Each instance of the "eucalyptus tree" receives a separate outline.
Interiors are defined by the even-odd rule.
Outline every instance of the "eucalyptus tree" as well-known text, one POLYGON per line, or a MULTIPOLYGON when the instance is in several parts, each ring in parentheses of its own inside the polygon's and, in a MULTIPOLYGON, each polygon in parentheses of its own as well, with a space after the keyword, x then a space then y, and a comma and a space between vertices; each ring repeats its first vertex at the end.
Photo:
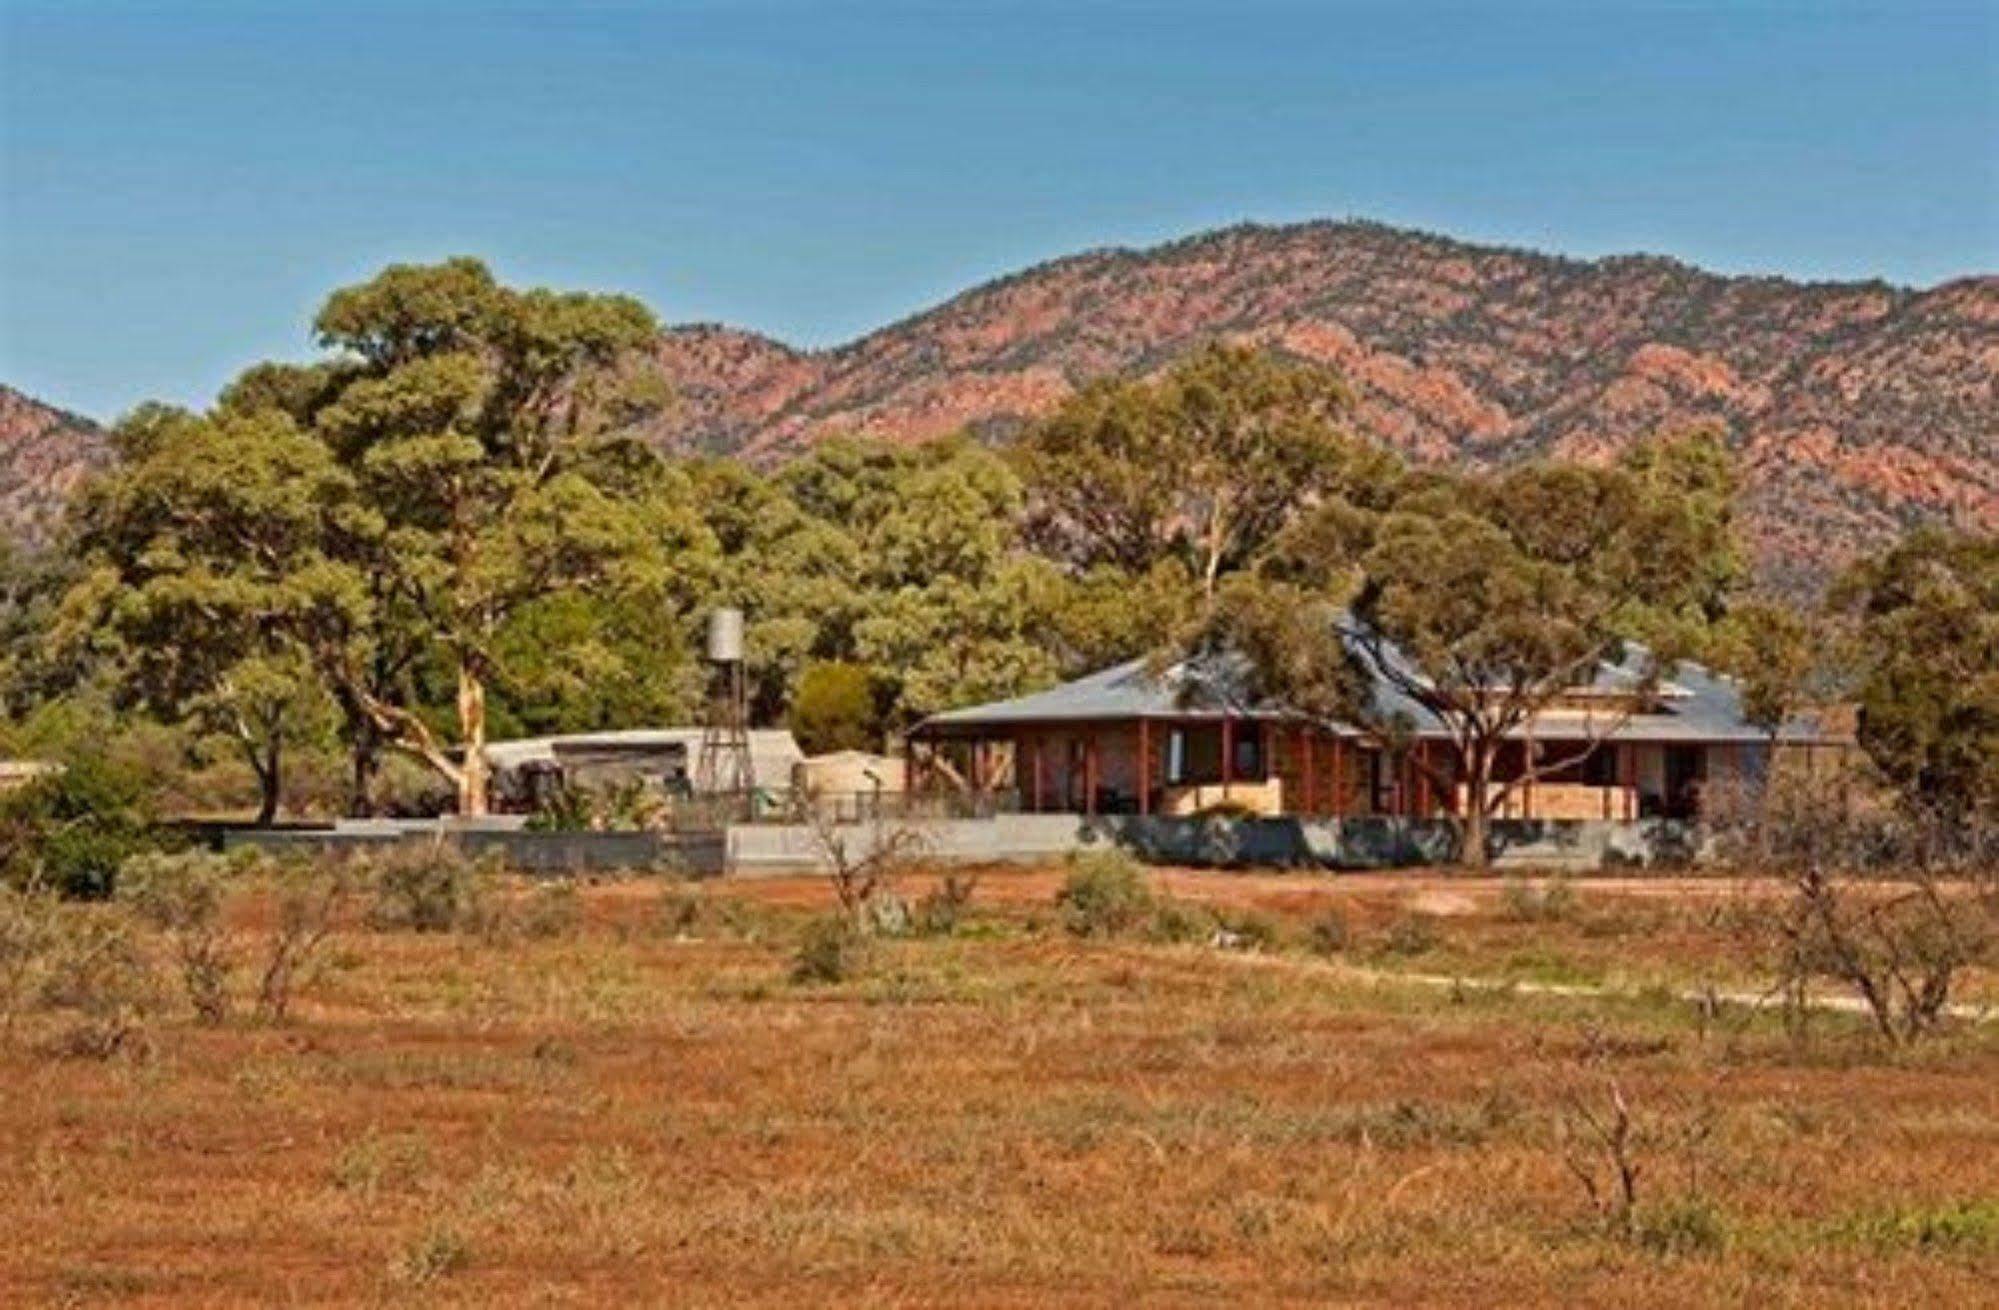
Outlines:
POLYGON ((1859 562, 1834 588, 1834 601, 1858 624, 1860 745, 1913 809, 1958 827, 1972 822, 1988 831, 1999 818, 1999 534, 1924 529, 1914 532, 1877 557, 1859 562))
POLYGON ((460 812, 479 815, 487 809, 488 690, 500 672, 500 638, 511 617, 562 588, 632 589, 660 583, 667 563, 654 516, 656 459, 630 434, 666 400, 663 384, 648 363, 658 328, 649 312, 631 298, 502 287, 477 260, 454 259, 436 266, 391 266, 369 282, 333 293, 314 322, 319 343, 333 352, 338 389, 316 412, 315 428, 355 486, 351 508, 332 525, 347 558, 368 560, 367 573, 385 580, 386 597, 355 595, 351 577, 327 593, 326 622, 311 629, 321 670, 391 745, 417 755, 456 786, 460 812), (399 605, 442 651, 455 678, 455 731, 443 734, 413 707, 384 698, 368 676, 353 630, 341 622, 362 601, 399 605))
POLYGON ((1240 345, 1215 342, 1185 357, 1157 378, 1108 380, 1089 385, 1024 434, 1016 456, 1029 490, 1027 529, 1039 548, 1081 572, 1105 564, 1139 576, 1169 557, 1185 564, 1205 599, 1212 600, 1223 574, 1248 565, 1296 516, 1322 496, 1378 482, 1392 462, 1383 451, 1356 442, 1340 426, 1354 404, 1351 392, 1336 373, 1240 345))
POLYGON ((1729 525, 1728 484, 1650 475, 1651 466, 1703 465, 1709 437, 1694 436, 1688 450, 1653 449, 1616 468, 1541 462, 1494 474, 1415 473, 1371 492, 1378 509, 1330 498, 1288 532, 1258 572, 1229 585, 1192 643, 1197 653, 1232 649, 1249 663, 1255 691, 1308 714, 1359 724, 1392 748, 1407 742, 1418 711, 1443 729, 1449 744, 1448 768, 1411 756, 1447 796, 1463 787, 1464 860, 1477 867, 1487 862, 1489 819, 1511 792, 1587 756, 1648 696, 1692 632, 1724 609, 1736 576, 1711 564, 1712 528, 1729 525), (1538 717, 1633 653, 1633 675, 1578 725, 1580 743, 1564 756, 1530 760, 1503 782, 1494 778, 1502 744, 1532 730, 1538 717), (1660 567, 1660 559, 1694 561, 1698 568, 1660 567), (1651 639, 1634 653, 1632 638, 1651 639))
POLYGON ((259 784, 258 822, 271 823, 279 807, 287 745, 323 736, 331 705, 289 634, 288 622, 310 600, 299 576, 323 564, 323 507, 346 500, 352 482, 321 444, 277 411, 204 417, 160 407, 144 407, 121 424, 112 438, 120 460, 83 491, 75 509, 80 570, 51 633, 58 643, 97 644, 116 670, 124 700, 225 737, 240 754, 259 784))

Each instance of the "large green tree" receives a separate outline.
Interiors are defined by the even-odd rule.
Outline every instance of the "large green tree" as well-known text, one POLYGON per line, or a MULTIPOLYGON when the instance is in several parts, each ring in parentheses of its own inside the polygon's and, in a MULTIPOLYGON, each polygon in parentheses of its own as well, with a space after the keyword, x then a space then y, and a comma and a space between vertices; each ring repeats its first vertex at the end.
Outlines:
POLYGON ((1107 565, 1140 576, 1170 557, 1186 565, 1204 597, 1212 598, 1223 574, 1246 565, 1303 509, 1322 496, 1375 483, 1383 474, 1387 455, 1350 439, 1339 426, 1352 404, 1351 393, 1335 373, 1238 344, 1214 343, 1185 357, 1156 378, 1108 380, 1089 385, 1024 434, 1015 455, 1029 489, 1028 529, 1039 548, 1079 571, 1107 565))
POLYGON ((57 644, 100 644, 126 701, 228 740, 255 776, 259 792, 258 822, 269 823, 279 810, 287 745, 324 736, 328 705, 325 692, 288 636, 287 621, 305 600, 295 576, 320 561, 324 506, 344 502, 352 486, 323 447, 277 412, 206 417, 149 406, 135 413, 113 434, 120 461, 81 495, 75 515, 82 570, 64 603, 57 644))
POLYGON ((346 563, 361 561, 358 578, 330 579, 321 623, 312 627, 311 649, 338 691, 391 745, 417 755, 455 784, 461 813, 487 810, 488 692, 501 669, 501 635, 519 612, 564 588, 634 589, 659 584, 666 565, 656 518, 657 460, 634 444, 628 432, 665 401, 663 387, 647 363, 657 328, 649 312, 630 298, 505 288, 478 261, 459 259, 435 266, 397 266, 331 297, 314 322, 319 341, 335 353, 335 392, 316 410, 314 428, 355 483, 353 507, 334 524, 346 563), (455 730, 441 735, 418 709, 386 698, 369 674, 370 634, 350 621, 392 608, 424 629, 448 663, 455 682, 455 730))
POLYGON ((1702 541, 1729 522, 1727 478, 1713 484, 1654 474, 1654 467, 1706 467, 1710 436, 1686 438, 1702 450, 1651 449, 1616 468, 1537 463, 1496 474, 1420 473, 1371 492, 1378 509, 1332 497, 1285 537, 1260 573, 1230 586, 1195 641, 1196 651, 1234 650, 1249 662, 1256 691, 1313 715, 1363 725, 1390 748, 1406 740, 1414 705, 1445 729, 1451 749, 1446 767, 1412 756, 1447 796, 1463 787, 1464 860, 1477 867, 1487 862, 1489 817, 1514 790, 1586 756, 1643 700, 1693 629, 1724 610, 1733 570, 1710 568, 1702 541), (1510 779, 1494 780, 1503 743, 1531 731, 1539 716, 1623 658, 1633 637, 1652 638, 1634 678, 1569 730, 1583 739, 1568 755, 1536 758, 1510 779), (1696 561, 1699 568, 1660 567, 1661 559, 1696 561))
POLYGON ((1952 823, 1999 819, 1999 535, 1918 530, 1878 557, 1858 563, 1835 589, 1835 600, 1857 619, 1861 663, 1859 743, 1913 808, 1952 823))
POLYGON ((665 396, 647 358, 656 327, 645 309, 625 298, 505 288, 476 260, 398 267, 330 297, 315 324, 330 357, 313 365, 259 365, 226 390, 211 415, 143 415, 125 430, 121 463, 91 494, 86 545, 101 565, 95 583, 128 645, 135 683, 150 697, 273 727, 295 716, 275 693, 279 672, 305 667, 341 707, 354 748, 356 797, 363 805, 378 752, 393 748, 421 759, 452 784, 465 814, 487 808, 488 692, 511 671, 525 702, 561 684, 607 687, 606 670, 622 651, 671 649, 672 643, 590 628, 559 608, 562 594, 641 598, 657 606, 660 632, 677 628, 685 599, 671 562, 707 533, 691 510, 692 491, 628 434, 665 396), (424 673, 438 668, 451 684, 446 713, 425 695, 424 673))

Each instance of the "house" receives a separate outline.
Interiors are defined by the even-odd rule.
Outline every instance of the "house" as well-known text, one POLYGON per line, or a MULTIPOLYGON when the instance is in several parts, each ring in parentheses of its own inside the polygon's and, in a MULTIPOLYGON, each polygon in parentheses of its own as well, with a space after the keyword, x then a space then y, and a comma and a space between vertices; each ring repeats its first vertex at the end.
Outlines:
MULTIPOLYGON (((1447 726, 1407 695, 1377 679, 1376 715, 1399 724, 1397 749, 1354 725, 1316 720, 1230 692, 1228 675, 1197 674, 1185 662, 1157 671, 1139 659, 1027 696, 936 714, 914 727, 909 740, 912 789, 1005 793, 1023 812, 1186 815, 1221 809, 1259 815, 1444 817, 1462 812, 1466 800, 1447 726)), ((1608 665, 1507 738, 1494 765, 1494 783, 1522 780, 1531 756, 1541 776, 1517 783, 1494 813, 1506 819, 1626 820, 1698 817, 1704 792, 1761 777, 1771 765, 1772 736, 1746 720, 1734 682, 1697 664, 1683 663, 1656 685, 1642 675, 1643 650, 1633 646, 1619 664, 1608 665)), ((1821 768, 1851 746, 1852 734, 1803 719, 1783 726, 1773 749, 1821 768)))

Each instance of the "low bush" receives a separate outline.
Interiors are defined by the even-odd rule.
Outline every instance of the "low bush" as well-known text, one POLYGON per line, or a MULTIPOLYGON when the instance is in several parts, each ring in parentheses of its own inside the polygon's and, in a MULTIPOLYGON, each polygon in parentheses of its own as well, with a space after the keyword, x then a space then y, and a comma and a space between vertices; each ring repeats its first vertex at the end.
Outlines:
POLYGON ((575 881, 566 878, 540 883, 531 890, 519 912, 518 925, 521 935, 529 939, 544 940, 564 938, 574 935, 582 923, 582 907, 575 881))
POLYGON ((1675 1257, 1720 1255, 1727 1249, 1730 1235, 1726 1217, 1716 1205, 1704 1198, 1685 1198, 1658 1206, 1637 1208, 1631 1217, 1630 1236, 1636 1245, 1657 1255, 1675 1257))
POLYGON ((1307 946, 1315 954, 1328 957, 1345 953, 1352 945, 1352 930, 1347 915, 1338 907, 1329 907, 1311 920, 1306 935, 1307 946))
POLYGON ((834 984, 848 980, 858 974, 864 965, 867 940, 844 914, 815 918, 807 924, 793 958, 790 979, 800 985, 834 984))
POLYGON ((1221 948, 1248 951, 1267 951, 1277 949, 1282 943, 1282 929, 1274 918, 1255 909, 1215 914, 1215 930, 1209 939, 1221 948))
POLYGON ((1137 860, 1121 849, 1074 851, 1068 858, 1068 874, 1056 900, 1068 932, 1079 937, 1113 937, 1132 933, 1151 918, 1156 905, 1137 860))
POLYGON ((53 891, 38 887, 18 888, 0 882, 0 1035, 11 1037, 19 1015, 38 1003, 60 933, 61 904, 53 891))
POLYGON ((71 898, 102 899, 111 895, 118 872, 128 859, 154 845, 142 779, 136 772, 87 755, 0 796, 0 876, 15 887, 41 886, 71 898))
POLYGON ((1385 954, 1405 957, 1421 955, 1436 949, 1440 939, 1435 919, 1431 916, 1412 911, 1405 911, 1392 920, 1386 929, 1380 945, 1385 954))
POLYGON ((364 860, 361 872, 370 889, 371 901, 365 920, 376 931, 446 932, 451 931, 490 932, 497 922, 493 893, 494 870, 488 865, 471 860, 454 846, 438 843, 397 845, 364 860))
POLYGON ((934 888, 918 901, 913 915, 913 928, 916 933, 927 936, 948 936, 956 933, 968 914, 978 881, 975 875, 945 874, 934 888))
POLYGON ((230 1007, 230 980, 235 964, 223 923, 223 914, 233 881, 256 863, 254 854, 231 862, 202 851, 143 853, 128 859, 118 874, 116 895, 143 923, 162 934, 169 944, 187 999, 199 1021, 213 1026, 226 1020, 230 1007))
POLYGON ((1208 943, 1213 940, 1217 929, 1216 917, 1200 907, 1167 896, 1154 899, 1151 916, 1146 926, 1146 936, 1151 941, 1170 944, 1208 943))
POLYGON ((94 907, 61 906, 52 922, 48 961, 36 1001, 42 1008, 66 1017, 67 1023, 50 1047, 55 1054, 103 1059, 134 1049, 159 1006, 160 992, 157 976, 136 921, 130 915, 94 907))
POLYGON ((1506 917, 1516 922, 1559 922, 1572 918, 1577 908, 1577 896, 1570 875, 1557 872, 1537 883, 1515 874, 1506 875, 1502 890, 1502 907, 1506 917))
POLYGON ((328 943, 343 926, 354 884, 349 869, 335 865, 301 865, 280 869, 273 877, 275 913, 259 977, 256 1007, 259 1018, 275 1023, 287 1020, 296 990, 316 979, 328 943))

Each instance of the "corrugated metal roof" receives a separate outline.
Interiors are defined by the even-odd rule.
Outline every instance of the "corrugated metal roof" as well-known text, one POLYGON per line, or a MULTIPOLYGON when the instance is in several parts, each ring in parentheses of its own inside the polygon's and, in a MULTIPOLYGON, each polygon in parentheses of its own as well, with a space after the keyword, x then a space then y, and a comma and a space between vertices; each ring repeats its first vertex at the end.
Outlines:
MULTIPOLYGON (((1032 724, 1129 719, 1220 719, 1229 696, 1203 694, 1203 688, 1243 682, 1236 670, 1192 681, 1187 662, 1174 663, 1155 676, 1145 660, 1134 660, 1036 693, 930 716, 916 729, 940 734, 1032 724)), ((1696 663, 1681 662, 1660 686, 1657 712, 1633 714, 1606 732, 1604 720, 1616 717, 1615 710, 1592 716, 1576 710, 1544 713, 1531 727, 1531 735, 1549 741, 1593 736, 1620 741, 1763 743, 1766 732, 1743 720, 1739 693, 1733 681, 1696 663)), ((1385 680, 1377 679, 1375 705, 1380 716, 1403 721, 1418 737, 1448 737, 1441 720, 1385 680)), ((1619 692, 1640 682, 1646 651, 1632 643, 1621 661, 1600 668, 1590 687, 1597 692, 1619 692)), ((1843 735, 1824 732, 1807 720, 1786 724, 1779 740, 1794 742, 1846 740, 1843 735)), ((1279 720, 1299 717, 1267 703, 1234 711, 1234 717, 1279 720)), ((1358 734, 1352 725, 1327 725, 1336 731, 1358 734)), ((1529 736, 1525 727, 1511 735, 1529 736)))
MULTIPOLYGON (((686 750, 689 770, 697 765, 704 728, 696 727, 616 730, 489 742, 486 748, 488 763, 496 770, 517 768, 532 761, 552 761, 557 744, 574 747, 613 745, 636 747, 681 745, 686 750)), ((790 731, 783 729, 751 729, 748 734, 754 785, 766 788, 790 788, 793 766, 805 757, 790 731)))

